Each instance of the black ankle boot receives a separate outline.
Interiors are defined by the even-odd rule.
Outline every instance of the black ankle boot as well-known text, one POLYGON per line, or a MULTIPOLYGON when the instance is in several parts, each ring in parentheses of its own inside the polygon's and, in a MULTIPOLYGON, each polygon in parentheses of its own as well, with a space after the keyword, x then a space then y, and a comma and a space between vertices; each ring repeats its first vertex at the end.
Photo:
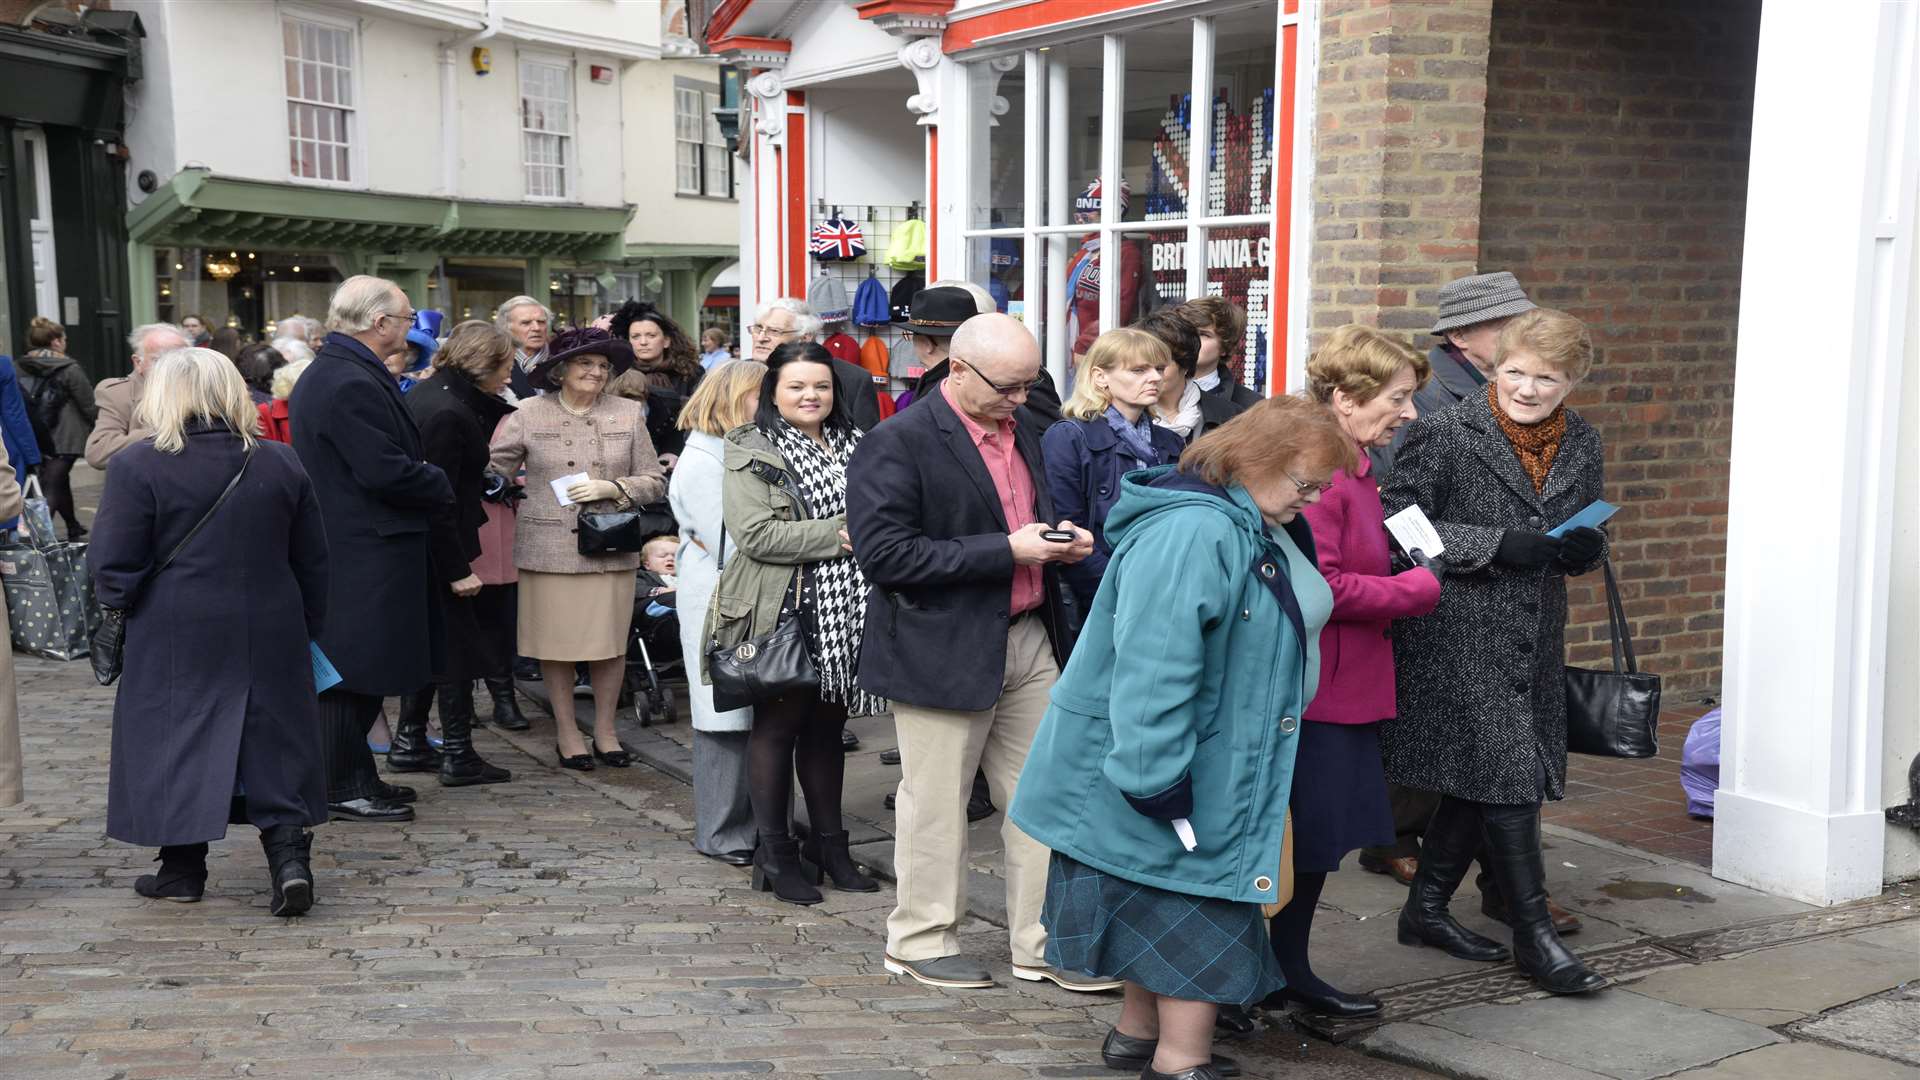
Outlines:
POLYGON ((199 844, 162 846, 156 859, 161 865, 158 874, 141 876, 134 883, 135 892, 144 897, 186 903, 197 902, 202 899, 207 875, 206 862, 208 846, 205 842, 199 844))
POLYGON ((492 699, 491 723, 504 730, 515 731, 529 730, 529 722, 520 709, 511 673, 483 679, 492 699))
POLYGON ((443 735, 443 752, 438 780, 444 787, 506 782, 512 778, 509 770, 488 764, 473 750, 472 729, 475 719, 471 684, 468 680, 455 683, 441 684, 436 688, 443 735))
POLYGON ((811 834, 801 846, 802 859, 818 867, 838 891, 878 892, 880 885, 862 873, 850 856, 848 831, 842 830, 831 834, 811 834))
POLYGON ((268 861, 272 888, 270 913, 275 916, 287 917, 303 915, 311 908, 313 901, 313 877, 310 865, 311 831, 296 825, 277 825, 261 830, 261 842, 268 861))
POLYGON ((801 861, 798 843, 791 835, 761 832, 759 846, 755 853, 752 886, 756 891, 771 891, 779 899, 790 904, 810 905, 820 903, 824 897, 809 878, 818 879, 818 870, 808 874, 801 861))
POLYGON ((399 714, 393 726, 387 762, 391 772, 430 772, 441 768, 442 753, 431 746, 426 737, 427 722, 434 698, 434 690, 430 687, 416 693, 402 696, 399 714))
POLYGON ((1439 948, 1457 958, 1481 962, 1494 962, 1508 959, 1508 950, 1501 944, 1465 929, 1448 912, 1448 902, 1466 874, 1480 842, 1478 805, 1444 795, 1423 837, 1419 866, 1398 922, 1398 940, 1405 945, 1424 944, 1439 948))
POLYGON ((1490 806, 1483 808, 1482 819, 1489 857, 1488 862, 1507 905, 1514 931, 1514 957, 1516 966, 1544 989, 1555 994, 1583 994, 1607 987, 1608 980, 1590 971, 1561 941, 1553 926, 1547 903, 1538 806, 1490 806))

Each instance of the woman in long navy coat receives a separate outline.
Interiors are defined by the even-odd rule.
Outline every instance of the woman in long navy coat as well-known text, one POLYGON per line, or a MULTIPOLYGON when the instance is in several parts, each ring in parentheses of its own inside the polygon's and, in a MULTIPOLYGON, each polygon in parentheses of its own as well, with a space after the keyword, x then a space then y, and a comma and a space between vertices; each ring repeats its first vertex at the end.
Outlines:
POLYGON ((160 849, 161 871, 135 882, 140 895, 182 902, 199 901, 205 888, 207 842, 223 837, 231 819, 258 826, 271 870, 274 915, 301 915, 312 903, 308 826, 326 820, 327 804, 309 640, 318 632, 325 612, 328 568, 326 539, 311 485, 291 447, 256 439, 257 412, 232 362, 210 349, 186 349, 165 355, 149 372, 138 416, 154 436, 129 446, 112 460, 88 556, 100 604, 127 612, 124 665, 114 710, 107 829, 111 838, 160 849), (215 504, 245 463, 238 485, 168 566, 156 569, 215 504))

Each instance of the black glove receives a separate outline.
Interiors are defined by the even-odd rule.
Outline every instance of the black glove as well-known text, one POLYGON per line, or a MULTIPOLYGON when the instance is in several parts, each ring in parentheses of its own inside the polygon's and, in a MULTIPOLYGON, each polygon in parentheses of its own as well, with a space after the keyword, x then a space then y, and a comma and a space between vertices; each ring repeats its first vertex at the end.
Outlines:
POLYGON ((1421 549, 1415 549, 1409 553, 1411 561, 1419 568, 1425 570, 1434 576, 1437 582, 1444 583, 1446 572, 1445 566, 1428 555, 1421 549))
POLYGON ((1520 528, 1510 528, 1503 535, 1494 557, 1496 561, 1513 567, 1525 569, 1538 569, 1546 566, 1558 557, 1562 548, 1562 540, 1532 529, 1520 528))
POLYGON ((1557 560, 1560 567, 1571 572, 1583 572, 1602 551, 1605 540, 1603 534, 1595 528, 1582 526, 1568 531, 1562 538, 1562 544, 1557 560))
POLYGON ((482 500, 514 507, 524 496, 524 487, 495 472, 488 471, 483 474, 482 500))

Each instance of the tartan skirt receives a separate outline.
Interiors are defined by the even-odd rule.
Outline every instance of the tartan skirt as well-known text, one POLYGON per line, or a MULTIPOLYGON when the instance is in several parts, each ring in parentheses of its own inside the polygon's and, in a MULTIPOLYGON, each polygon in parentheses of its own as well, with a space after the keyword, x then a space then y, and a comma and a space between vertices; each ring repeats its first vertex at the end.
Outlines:
POLYGON ((1286 984, 1268 941, 1267 920, 1258 905, 1177 893, 1122 879, 1055 852, 1051 857, 1041 920, 1048 933, 1044 959, 1059 968, 1096 977, 1124 979, 1153 993, 1177 999, 1241 1005, 1259 1001, 1286 984))

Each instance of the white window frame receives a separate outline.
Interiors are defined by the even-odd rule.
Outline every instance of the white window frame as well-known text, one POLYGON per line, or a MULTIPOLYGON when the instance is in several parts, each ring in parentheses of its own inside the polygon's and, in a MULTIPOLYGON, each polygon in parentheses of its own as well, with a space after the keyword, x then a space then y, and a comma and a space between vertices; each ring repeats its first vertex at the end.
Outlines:
POLYGON ((737 200, 737 181, 732 155, 726 149, 724 138, 719 136, 718 122, 713 112, 719 107, 720 89, 717 83, 701 83, 676 78, 674 86, 675 193, 677 197, 717 199, 731 201, 737 200), (680 131, 682 94, 698 96, 700 103, 694 118, 699 123, 700 137, 697 141, 684 138, 680 131), (682 185, 679 158, 682 146, 690 146, 698 149, 698 181, 695 189, 689 190, 682 185), (711 190, 714 180, 708 166, 715 148, 720 150, 727 167, 725 194, 716 194, 711 190))
POLYGON ((578 93, 576 65, 572 56, 520 50, 516 58, 517 95, 516 99, 517 121, 519 127, 523 193, 528 201, 559 203, 578 202, 578 93), (567 128, 563 131, 526 127, 526 103, 528 99, 528 70, 530 65, 560 71, 567 94, 564 113, 567 128), (559 138, 562 159, 558 167, 562 191, 558 194, 535 194, 531 169, 553 169, 553 163, 533 161, 529 152, 534 135, 559 138))
POLYGON ((349 177, 345 180, 301 176, 294 167, 294 143, 301 140, 294 127, 290 110, 283 110, 286 126, 287 175, 289 182, 302 185, 342 189, 363 189, 369 186, 366 174, 363 73, 365 57, 361 20, 301 6, 283 5, 278 10, 277 28, 281 31, 281 65, 282 100, 285 105, 306 105, 321 108, 343 109, 346 114, 346 127, 349 177), (302 22, 346 33, 352 49, 352 62, 347 74, 353 104, 345 106, 294 96, 285 83, 285 64, 290 59, 285 50, 284 36, 287 22, 302 22))

